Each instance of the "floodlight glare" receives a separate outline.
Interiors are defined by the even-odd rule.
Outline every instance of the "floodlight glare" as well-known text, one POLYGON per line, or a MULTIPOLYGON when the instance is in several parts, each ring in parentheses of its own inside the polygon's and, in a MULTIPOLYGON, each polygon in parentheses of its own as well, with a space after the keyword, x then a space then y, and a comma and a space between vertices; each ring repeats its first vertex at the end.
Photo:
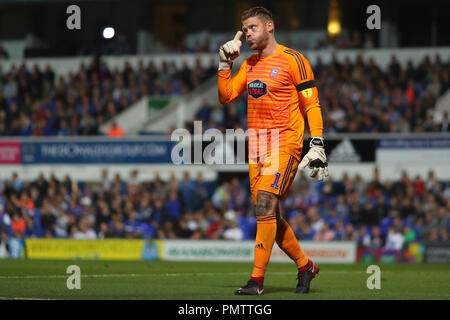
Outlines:
POLYGON ((106 27, 105 29, 104 27, 103 33, 103 37, 106 39, 110 39, 114 37, 115 33, 115 32, 114 28, 110 27, 106 27))

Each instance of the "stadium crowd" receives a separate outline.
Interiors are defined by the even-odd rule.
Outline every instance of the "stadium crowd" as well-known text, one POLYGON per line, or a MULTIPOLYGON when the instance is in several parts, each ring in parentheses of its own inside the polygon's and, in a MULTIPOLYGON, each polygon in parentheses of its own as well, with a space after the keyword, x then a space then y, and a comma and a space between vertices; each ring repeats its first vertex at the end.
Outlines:
POLYGON ((164 62, 158 65, 151 61, 146 65, 140 60, 137 68, 133 69, 127 61, 122 71, 108 67, 104 61, 98 61, 94 59, 87 65, 82 63, 77 73, 56 77, 54 70, 48 65, 42 71, 37 64, 30 70, 23 64, 19 66, 12 65, 11 70, 5 71, 0 67, 0 136, 57 136, 80 135, 96 135, 103 134, 98 130, 102 124, 130 106, 145 95, 179 96, 188 93, 216 72, 216 66, 204 67, 198 59, 193 67, 189 67, 186 61, 180 69, 172 62, 164 62))
MULTIPOLYGON (((334 59, 332 63, 324 65, 319 58, 315 63, 311 61, 319 91, 319 97, 323 111, 325 133, 329 135, 344 132, 356 133, 395 132, 401 133, 410 132, 450 132, 450 125, 448 114, 444 114, 442 122, 436 124, 430 111, 434 109, 438 98, 450 88, 450 60, 444 63, 438 54, 432 58, 426 56, 420 64, 414 67, 410 61, 405 68, 400 65, 395 56, 392 56, 389 66, 385 72, 371 59, 364 61, 360 55, 352 62, 348 57, 341 63, 334 59)), ((247 97, 243 95, 225 108, 218 105, 203 104, 196 115, 196 120, 202 121, 204 129, 215 127, 223 129, 228 128, 241 128, 246 130, 246 103, 247 97)))
MULTIPOLYGON (((145 95, 183 95, 195 88, 206 79, 216 74, 216 66, 212 60, 209 67, 204 67, 198 60, 192 69, 186 63, 179 69, 172 63, 163 62, 160 66, 150 61, 146 66, 141 60, 135 70, 127 61, 123 70, 111 69, 102 61, 93 60, 88 65, 82 64, 76 74, 57 77, 49 65, 42 71, 36 64, 31 71, 25 65, 15 66, 7 72, 0 69, 0 136, 34 136, 101 135, 99 127, 145 95)), ((387 71, 381 70, 372 59, 365 61, 358 55, 354 62, 347 58, 340 64, 335 58, 332 63, 325 65, 320 60, 312 62, 324 115, 325 134, 344 132, 429 132, 450 131, 449 114, 444 114, 441 124, 435 122, 430 112, 435 106, 437 99, 450 88, 450 61, 443 62, 438 54, 434 58, 426 57, 416 67, 409 63, 404 69, 393 56, 387 71)), ((246 131, 246 96, 243 95, 226 108, 204 102, 195 118, 204 122, 203 128, 242 128, 246 131)))
MULTIPOLYGON (((256 227, 253 205, 250 200, 248 179, 240 180, 236 177, 219 185, 214 181, 204 181, 201 172, 194 179, 187 171, 180 181, 173 174, 169 181, 163 181, 157 173, 151 181, 141 181, 138 171, 132 171, 126 180, 117 173, 112 177, 104 169, 101 182, 75 183, 68 175, 60 180, 53 174, 46 178, 42 173, 36 181, 21 180, 15 172, 11 178, 0 182, 0 223, 1 237, 34 237, 87 239, 106 238, 135 238, 158 239, 188 238, 195 239, 254 239, 256 227)), ((401 180, 380 182, 377 171, 371 181, 363 181, 361 177, 344 174, 340 180, 329 179, 318 183, 306 177, 303 172, 299 173, 282 205, 285 218, 291 225, 297 238, 301 240, 356 240, 360 247, 399 249, 406 243, 416 241, 449 241, 450 221, 450 182, 438 181, 432 170, 424 180, 418 176, 413 178, 404 171, 401 180)))

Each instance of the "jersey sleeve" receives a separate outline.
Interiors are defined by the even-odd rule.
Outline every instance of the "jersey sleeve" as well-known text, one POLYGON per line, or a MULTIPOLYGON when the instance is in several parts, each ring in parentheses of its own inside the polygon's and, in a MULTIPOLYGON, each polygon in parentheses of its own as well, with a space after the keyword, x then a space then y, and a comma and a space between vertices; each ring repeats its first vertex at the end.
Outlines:
POLYGON ((311 136, 323 136, 323 122, 321 109, 318 95, 318 91, 315 82, 314 74, 308 61, 298 51, 291 54, 292 58, 290 60, 290 74, 298 93, 301 107, 303 107, 306 113, 311 136))
POLYGON ((244 92, 246 88, 246 65, 247 63, 246 60, 241 64, 239 71, 235 76, 231 78, 231 70, 218 70, 218 90, 219 100, 221 104, 228 104, 232 102, 244 92))

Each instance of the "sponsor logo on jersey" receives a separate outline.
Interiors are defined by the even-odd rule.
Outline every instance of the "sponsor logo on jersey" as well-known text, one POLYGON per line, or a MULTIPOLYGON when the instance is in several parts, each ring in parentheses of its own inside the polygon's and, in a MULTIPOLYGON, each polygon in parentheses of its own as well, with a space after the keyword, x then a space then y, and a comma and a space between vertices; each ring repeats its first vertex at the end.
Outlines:
POLYGON ((267 94, 267 85, 263 82, 260 80, 255 80, 248 83, 248 94, 252 96, 255 99, 257 99, 267 94))

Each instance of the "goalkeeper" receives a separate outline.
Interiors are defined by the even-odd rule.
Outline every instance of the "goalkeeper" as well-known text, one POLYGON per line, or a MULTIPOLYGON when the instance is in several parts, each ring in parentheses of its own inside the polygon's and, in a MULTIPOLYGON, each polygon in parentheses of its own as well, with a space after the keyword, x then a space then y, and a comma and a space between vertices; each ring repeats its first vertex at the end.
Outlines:
POLYGON ((230 103, 247 90, 248 94, 248 105, 247 116, 249 132, 256 132, 254 136, 249 138, 249 171, 252 199, 256 207, 257 229, 255 246, 253 271, 247 284, 236 291, 237 295, 258 295, 264 292, 263 284, 267 265, 269 261, 274 241, 296 263, 298 270, 298 280, 295 293, 308 293, 311 281, 319 271, 318 267, 306 256, 288 223, 282 218, 280 203, 285 197, 298 169, 311 168, 311 177, 322 181, 328 174, 327 161, 324 149, 323 122, 314 76, 309 63, 302 54, 277 43, 274 36, 274 21, 271 13, 263 7, 255 7, 245 11, 242 16, 242 32, 238 31, 234 39, 221 46, 219 52, 218 89, 220 102, 225 105, 230 103), (243 33, 250 48, 258 52, 244 61, 236 75, 231 78, 232 61, 239 56, 243 33), (301 159, 306 114, 311 135, 309 152, 301 159))

